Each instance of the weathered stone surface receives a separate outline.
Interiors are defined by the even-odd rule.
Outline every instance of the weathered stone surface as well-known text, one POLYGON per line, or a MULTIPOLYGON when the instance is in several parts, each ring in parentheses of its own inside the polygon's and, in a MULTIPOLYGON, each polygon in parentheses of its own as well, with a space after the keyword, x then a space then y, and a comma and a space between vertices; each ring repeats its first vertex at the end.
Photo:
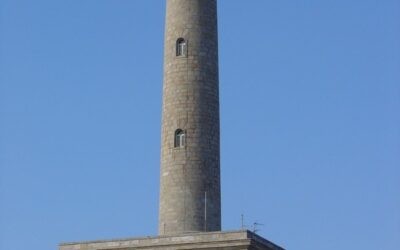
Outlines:
POLYGON ((167 0, 167 9, 165 35, 163 101, 160 197, 159 220, 159 235, 177 233, 221 230, 220 193, 220 150, 219 105, 218 52, 217 9, 216 0, 167 0), (186 147, 174 147, 175 132, 180 129, 186 132, 186 147), (186 47, 183 56, 177 56, 177 43, 178 39, 185 39, 186 47))
POLYGON ((105 241, 97 241, 70 243, 61 244, 59 250, 138 250, 142 249, 151 250, 177 250, 186 249, 221 250, 243 250, 247 249, 252 250, 284 250, 284 249, 266 240, 255 234, 248 231, 232 231, 230 232, 217 232, 199 233, 183 234, 168 236, 149 237, 143 238, 120 239, 105 241))

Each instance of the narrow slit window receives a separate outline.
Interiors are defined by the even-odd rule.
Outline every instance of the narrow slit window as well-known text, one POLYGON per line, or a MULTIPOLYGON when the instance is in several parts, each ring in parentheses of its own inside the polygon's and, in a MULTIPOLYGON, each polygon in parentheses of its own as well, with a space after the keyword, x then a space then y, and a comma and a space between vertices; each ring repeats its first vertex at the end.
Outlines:
POLYGON ((175 148, 180 148, 185 147, 186 141, 186 135, 184 131, 180 129, 178 129, 177 131, 176 129, 175 136, 175 144, 174 142, 175 148))
POLYGON ((180 38, 177 40, 176 47, 176 55, 179 56, 186 56, 187 44, 186 40, 182 38, 180 38))

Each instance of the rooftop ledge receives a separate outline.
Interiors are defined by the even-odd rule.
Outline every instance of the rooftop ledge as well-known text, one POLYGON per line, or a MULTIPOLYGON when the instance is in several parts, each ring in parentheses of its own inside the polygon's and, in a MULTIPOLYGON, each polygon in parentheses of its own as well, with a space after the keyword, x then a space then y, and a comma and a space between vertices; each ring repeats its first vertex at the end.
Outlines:
POLYGON ((275 250, 283 250, 285 249, 273 243, 254 233, 247 230, 239 230, 237 231, 198 232, 192 233, 185 233, 174 235, 148 236, 148 237, 129 238, 105 240, 87 241, 81 242, 61 243, 59 247, 60 250, 116 250, 153 249, 165 250, 186 249, 229 249, 236 250, 234 249, 275 250))

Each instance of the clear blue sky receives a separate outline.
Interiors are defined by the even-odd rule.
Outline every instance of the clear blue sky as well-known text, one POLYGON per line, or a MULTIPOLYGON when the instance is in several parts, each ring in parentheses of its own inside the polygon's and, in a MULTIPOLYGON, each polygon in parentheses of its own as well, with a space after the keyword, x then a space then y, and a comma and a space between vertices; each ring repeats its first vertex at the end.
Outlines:
MULTIPOLYGON (((245 224, 262 223, 259 234, 289 249, 304 250, 335 250, 339 249, 400 250, 400 0, 309 0, 303 1, 219 0, 221 118, 222 142, 223 229, 240 229, 240 214, 244 214, 245 224)), ((164 0, 56 0, 0 0, 0 250, 33 250, 56 249, 59 242, 138 236, 157 235, 164 12, 164 0)))

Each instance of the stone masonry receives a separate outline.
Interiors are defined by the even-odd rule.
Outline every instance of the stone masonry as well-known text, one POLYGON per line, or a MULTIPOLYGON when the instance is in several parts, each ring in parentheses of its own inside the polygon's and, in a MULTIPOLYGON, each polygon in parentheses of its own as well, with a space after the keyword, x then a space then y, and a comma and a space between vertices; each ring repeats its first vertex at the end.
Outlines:
POLYGON ((211 250, 285 250, 273 243, 247 230, 221 232, 220 157, 219 96, 218 55, 217 0, 167 0, 167 8, 165 34, 163 99, 162 116, 162 132, 159 219, 159 236, 66 243, 59 244, 59 250, 188 250, 192 249, 211 250))
POLYGON ((162 123, 161 176, 160 184, 159 235, 189 232, 212 231, 219 231, 221 227, 220 196, 220 142, 219 117, 218 44, 217 19, 217 5, 216 0, 167 0, 167 6, 164 53, 164 73, 162 123), (184 146, 176 147, 176 132, 181 130, 185 137, 184 146), (181 48, 179 41, 183 41, 181 48))

